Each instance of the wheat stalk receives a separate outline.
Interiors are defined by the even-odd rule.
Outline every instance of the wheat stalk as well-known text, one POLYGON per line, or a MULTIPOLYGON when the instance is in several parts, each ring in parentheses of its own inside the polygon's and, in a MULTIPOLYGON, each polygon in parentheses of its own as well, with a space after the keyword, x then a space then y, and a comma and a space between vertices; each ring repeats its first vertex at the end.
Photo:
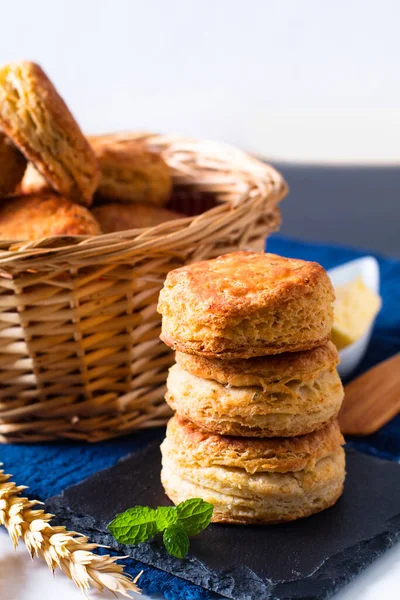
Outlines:
POLYGON ((6 527, 15 548, 22 539, 33 559, 35 555, 44 559, 52 573, 58 566, 84 593, 92 587, 100 591, 108 590, 117 595, 117 593, 129 598, 129 591, 140 592, 136 582, 140 574, 133 580, 123 573, 123 567, 115 561, 122 557, 112 557, 108 555, 97 555, 91 551, 101 546, 89 542, 87 537, 75 532, 68 531, 62 526, 52 526, 50 522, 53 516, 33 507, 42 503, 36 500, 30 500, 20 494, 27 486, 18 486, 10 480, 12 476, 6 474, 0 468, 0 524, 6 527))

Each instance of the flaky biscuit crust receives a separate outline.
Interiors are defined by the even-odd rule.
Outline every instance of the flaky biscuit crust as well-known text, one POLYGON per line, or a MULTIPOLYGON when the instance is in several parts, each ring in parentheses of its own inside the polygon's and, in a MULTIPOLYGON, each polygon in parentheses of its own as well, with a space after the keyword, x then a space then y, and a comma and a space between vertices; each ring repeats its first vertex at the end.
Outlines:
POLYGON ((114 143, 111 137, 108 143, 106 138, 89 137, 92 146, 101 169, 101 178, 97 193, 97 197, 123 202, 133 202, 148 203, 161 206, 165 205, 171 196, 172 184, 172 177, 170 168, 160 155, 147 149, 144 145, 133 141, 114 143))
POLYGON ((0 69, 0 126, 25 156, 32 163, 56 191, 85 205, 91 204, 93 194, 98 184, 100 174, 94 153, 66 105, 44 72, 37 64, 27 61, 23 61, 8 64, 0 69))
POLYGON ((51 185, 35 167, 32 163, 28 163, 23 177, 19 187, 19 191, 21 195, 25 195, 38 194, 44 192, 52 192, 54 191, 51 185))
POLYGON ((0 239, 7 240, 38 240, 49 236, 68 235, 100 235, 101 230, 95 218, 88 209, 69 200, 53 193, 48 194, 16 197, 5 201, 0 204, 0 239))
POLYGON ((172 502, 176 505, 188 499, 199 497, 215 506, 211 521, 215 523, 226 523, 242 525, 259 524, 278 524, 307 517, 327 509, 334 505, 343 493, 345 472, 344 450, 340 449, 334 454, 321 460, 317 465, 314 472, 300 472, 300 474, 276 474, 266 473, 260 476, 234 477, 234 483, 241 483, 241 492, 236 494, 233 488, 227 489, 230 473, 226 473, 222 468, 206 475, 198 481, 199 477, 186 477, 187 471, 177 472, 167 459, 161 473, 161 479, 165 492, 172 502), (248 483, 255 477, 261 480, 253 492, 252 485, 248 493, 242 491, 248 483), (213 481, 221 479, 221 485, 215 485, 213 481), (260 493, 260 487, 265 493, 260 493), (280 493, 283 488, 286 493, 280 493))
POLYGON ((177 432, 169 427, 166 438, 161 446, 163 466, 161 476, 162 483, 169 498, 176 504, 189 498, 200 497, 214 505, 213 522, 222 522, 243 524, 254 523, 275 523, 292 520, 313 514, 333 505, 342 493, 345 474, 345 460, 340 433, 331 426, 332 431, 319 432, 319 439, 309 440, 315 435, 303 436, 307 441, 297 438, 296 443, 286 446, 275 440, 252 441, 229 438, 219 441, 218 436, 202 439, 205 434, 182 431, 177 432), (264 468, 269 462, 272 466, 275 460, 275 465, 281 464, 283 470, 264 468), (292 465, 300 467, 301 463, 306 467, 291 471, 285 469, 292 465), (318 446, 319 441, 323 446, 322 451, 318 446))
POLYGON ((14 193, 24 174, 27 162, 25 158, 2 132, 0 132, 0 197, 4 197, 14 193))
POLYGON ((117 132, 87 135, 87 138, 91 144, 97 147, 103 146, 116 148, 120 147, 121 148, 126 147, 130 144, 135 143, 143 144, 143 138, 155 134, 147 131, 119 131, 117 132))
POLYGON ((230 359, 258 356, 311 349, 329 340, 333 319, 333 287, 324 269, 316 263, 284 258, 273 254, 260 254, 247 251, 239 251, 211 260, 198 262, 169 272, 160 294, 158 308, 163 317, 161 338, 166 344, 179 351, 215 358, 230 359))
POLYGON ((285 353, 247 359, 227 360, 213 359, 197 355, 189 354, 177 351, 175 357, 177 363, 184 369, 197 377, 216 381, 221 384, 237 387, 248 386, 257 386, 266 389, 272 384, 285 383, 293 379, 306 380, 315 379, 322 372, 336 367, 339 363, 338 351, 333 343, 329 341, 313 349, 302 352, 285 353))
POLYGON ((290 438, 285 437, 265 439, 236 437, 211 434, 201 430, 193 424, 176 414, 168 423, 166 437, 170 448, 179 464, 186 467, 195 466, 199 467, 220 466, 242 469, 249 473, 264 472, 280 472, 297 471, 313 468, 317 461, 337 450, 344 442, 337 420, 332 421, 325 428, 307 435, 290 438))
POLYGON ((167 221, 178 219, 184 216, 164 208, 142 203, 123 203, 111 202, 91 209, 99 223, 104 233, 110 233, 125 230, 153 227, 167 221))
POLYGON ((295 378, 272 382, 264 387, 248 386, 237 387, 198 377, 183 369, 180 365, 176 364, 170 369, 167 381, 166 400, 173 410, 205 431, 225 435, 253 437, 298 436, 320 429, 337 416, 343 399, 343 387, 339 376, 335 367, 321 371, 315 378, 295 378))
MULTIPOLYGON (((174 350, 198 355, 214 359, 228 360, 245 359, 262 356, 268 356, 286 352, 300 352, 312 349, 331 340, 331 333, 321 338, 312 340, 308 339, 301 342, 295 342, 291 343, 287 342, 265 344, 259 341, 248 341, 240 330, 237 336, 232 336, 234 339, 213 337, 209 340, 205 335, 202 340, 186 342, 178 341, 174 335, 170 335, 164 331, 161 332, 160 339, 167 345, 174 350), (243 342, 244 337, 247 342, 243 342)), ((256 324, 254 320, 251 326, 256 336, 259 332, 258 329, 264 323, 256 324)))

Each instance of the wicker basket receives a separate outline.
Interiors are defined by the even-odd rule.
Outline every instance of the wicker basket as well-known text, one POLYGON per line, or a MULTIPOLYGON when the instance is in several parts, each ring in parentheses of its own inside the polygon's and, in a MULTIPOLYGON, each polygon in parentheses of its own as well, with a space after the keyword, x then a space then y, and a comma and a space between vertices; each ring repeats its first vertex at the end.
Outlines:
POLYGON ((170 411, 163 400, 166 373, 173 361, 173 355, 159 340, 160 318, 156 310, 158 294, 168 271, 190 261, 214 257, 244 247, 261 249, 265 237, 280 226, 278 204, 287 191, 286 183, 275 170, 238 150, 221 144, 146 134, 142 141, 161 152, 173 171, 174 189, 171 207, 189 216, 151 228, 134 230, 88 238, 76 237, 50 238, 34 243, 0 243, 0 442, 40 441, 67 438, 94 442, 165 423, 170 411))

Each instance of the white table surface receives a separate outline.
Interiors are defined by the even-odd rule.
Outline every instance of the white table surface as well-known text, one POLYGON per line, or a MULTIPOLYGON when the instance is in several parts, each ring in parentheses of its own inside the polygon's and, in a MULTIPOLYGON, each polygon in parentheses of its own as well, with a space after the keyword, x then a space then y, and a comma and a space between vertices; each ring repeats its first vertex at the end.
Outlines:
MULTIPOLYGON (((32 560, 26 549, 22 544, 15 552, 7 533, 1 527, 0 532, 0 600, 83 600, 84 596, 66 576, 58 570, 53 577, 43 560, 37 559, 32 560)), ((110 593, 104 594, 94 591, 90 593, 90 599, 111 598, 115 597, 110 593)), ((132 593, 133 600, 147 600, 147 596, 132 593)))
MULTIPOLYGON (((25 548, 20 546, 15 553, 6 533, 0 529, 0 600, 55 600, 82 600, 83 596, 76 588, 63 574, 58 573, 53 578, 45 564, 39 559, 31 560, 25 548)), ((398 543, 375 562, 335 596, 335 600, 374 600, 381 598, 386 600, 397 598, 400 587, 400 543, 398 543)), ((94 599, 111 598, 111 594, 102 595, 97 592, 92 592, 89 597, 94 599)), ((148 596, 133 594, 134 599, 149 600, 148 596)))

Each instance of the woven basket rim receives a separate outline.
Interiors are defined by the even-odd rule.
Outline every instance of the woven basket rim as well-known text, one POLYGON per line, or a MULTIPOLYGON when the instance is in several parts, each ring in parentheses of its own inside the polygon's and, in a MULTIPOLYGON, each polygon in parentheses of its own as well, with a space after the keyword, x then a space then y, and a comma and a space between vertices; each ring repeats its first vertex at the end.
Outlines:
POLYGON ((69 439, 93 442, 108 439, 140 429, 164 425, 171 412, 164 400, 167 372, 173 363, 173 352, 159 340, 161 318, 157 311, 158 294, 169 271, 188 263, 208 259, 243 248, 261 251, 266 236, 278 229, 280 222, 279 202, 287 192, 286 183, 276 170, 241 151, 222 144, 152 134, 142 136, 143 141, 156 149, 169 164, 178 193, 176 207, 179 212, 193 214, 213 204, 210 209, 191 217, 187 216, 152 227, 90 237, 54 237, 34 242, 0 242, 0 323, 2 334, 2 350, 0 354, 0 442, 31 442, 69 439), (210 202, 203 192, 210 193, 216 202, 210 202))
MULTIPOLYGON (((0 268, 23 261, 47 258, 52 261, 63 262, 73 256, 77 260, 80 253, 86 258, 90 256, 118 253, 126 251, 141 253, 148 247, 154 251, 158 241, 164 241, 170 244, 181 237, 184 230, 189 229, 192 236, 197 229, 204 237, 204 226, 214 216, 234 210, 249 210, 249 204, 271 197, 271 204, 279 202, 288 192, 288 186, 281 174, 272 166, 259 160, 243 151, 225 143, 180 137, 155 134, 134 134, 135 138, 160 152, 172 170, 174 186, 186 186, 201 183, 203 191, 214 192, 218 198, 218 205, 198 215, 185 216, 150 227, 140 228, 93 236, 54 236, 28 242, 17 240, 0 240, 0 268)), ((162 253, 162 243, 159 249, 162 253)))

